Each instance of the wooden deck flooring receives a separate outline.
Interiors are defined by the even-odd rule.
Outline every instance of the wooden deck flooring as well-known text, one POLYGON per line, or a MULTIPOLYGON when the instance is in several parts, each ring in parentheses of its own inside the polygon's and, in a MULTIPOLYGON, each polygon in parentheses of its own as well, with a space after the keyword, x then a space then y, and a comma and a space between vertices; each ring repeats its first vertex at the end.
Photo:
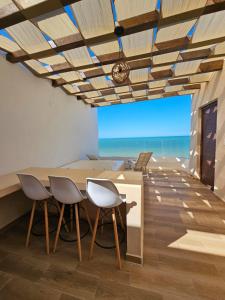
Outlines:
POLYGON ((197 181, 183 172, 173 171, 152 171, 149 177, 145 179, 145 233, 144 254, 145 262, 143 267, 123 261, 122 272, 115 269, 114 251, 94 247, 94 260, 88 261, 87 256, 90 240, 90 236, 82 240, 82 248, 85 260, 78 264, 76 245, 60 242, 56 253, 46 257, 43 238, 32 237, 30 249, 25 249, 24 244, 25 240, 26 220, 22 220, 19 224, 0 234, 0 300, 47 300, 106 299, 147 300, 164 299, 171 300, 204 299, 221 300, 225 299, 225 203, 215 197, 211 191, 197 181))

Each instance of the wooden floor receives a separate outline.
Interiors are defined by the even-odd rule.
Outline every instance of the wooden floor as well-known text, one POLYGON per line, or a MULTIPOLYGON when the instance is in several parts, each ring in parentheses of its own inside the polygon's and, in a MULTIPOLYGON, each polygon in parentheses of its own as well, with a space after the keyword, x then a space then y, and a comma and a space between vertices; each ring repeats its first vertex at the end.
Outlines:
POLYGON ((25 240, 26 220, 22 220, 18 225, 0 234, 0 300, 39 300, 112 299, 140 300, 153 299, 186 300, 205 299, 220 300, 225 299, 225 204, 214 196, 211 191, 186 174, 175 171, 152 171, 148 179, 145 179, 145 235, 144 254, 145 260, 144 267, 139 266, 123 261, 122 271, 116 270, 114 263, 114 251, 95 247, 93 260, 88 261, 87 256, 90 240, 90 236, 82 240, 84 259, 83 263, 78 263, 76 245, 59 241, 57 252, 46 257, 44 250, 44 239, 32 236, 30 249, 25 249, 24 244, 25 240))

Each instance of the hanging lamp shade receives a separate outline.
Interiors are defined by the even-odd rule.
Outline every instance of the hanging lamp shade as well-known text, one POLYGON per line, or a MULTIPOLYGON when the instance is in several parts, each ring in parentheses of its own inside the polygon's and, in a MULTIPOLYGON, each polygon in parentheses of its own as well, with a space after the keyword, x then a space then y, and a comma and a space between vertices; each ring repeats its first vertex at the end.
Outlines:
MULTIPOLYGON (((120 61, 113 66, 112 71, 112 77, 115 83, 120 84, 126 82, 129 77, 130 71, 130 66, 123 60, 122 59, 123 54, 122 49, 122 44, 119 43, 120 47, 119 55, 120 61)), ((118 39, 124 34, 124 28, 121 26, 116 26, 114 32, 118 39)))
POLYGON ((114 81, 118 84, 122 84, 122 83, 126 82, 129 77, 130 72, 130 68, 128 64, 126 62, 122 61, 120 61, 113 66, 112 71, 112 77, 114 81))

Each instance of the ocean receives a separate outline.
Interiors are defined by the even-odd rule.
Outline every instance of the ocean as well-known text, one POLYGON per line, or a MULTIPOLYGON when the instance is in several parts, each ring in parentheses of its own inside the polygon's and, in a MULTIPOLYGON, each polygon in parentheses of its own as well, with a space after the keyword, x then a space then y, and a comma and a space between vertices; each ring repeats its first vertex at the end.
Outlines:
POLYGON ((121 138, 99 138, 99 152, 101 156, 130 156, 137 157, 140 152, 144 152, 148 151, 153 152, 153 156, 157 156, 180 157, 189 158, 190 140, 190 136, 168 136, 164 137, 143 137, 121 138))

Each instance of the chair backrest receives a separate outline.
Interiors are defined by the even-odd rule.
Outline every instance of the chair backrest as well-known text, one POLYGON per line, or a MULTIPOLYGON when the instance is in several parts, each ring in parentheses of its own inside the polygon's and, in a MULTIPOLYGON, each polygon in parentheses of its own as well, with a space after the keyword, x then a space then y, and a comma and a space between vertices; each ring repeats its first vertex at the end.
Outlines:
POLYGON ((146 167, 152 155, 152 152, 143 152, 141 153, 140 153, 138 158, 135 164, 134 169, 136 171, 144 171, 144 170, 146 167))
POLYGON ((77 203, 83 200, 84 198, 80 191, 74 182, 70 179, 66 177, 50 176, 49 177, 51 192, 55 199, 62 203, 67 204, 72 204, 77 203))
POLYGON ((33 200, 43 200, 47 199, 51 197, 51 195, 45 187, 37 178, 32 175, 28 174, 17 174, 18 177, 20 181, 22 188, 23 191, 27 197, 33 200))
POLYGON ((90 201, 94 203, 96 206, 105 208, 109 208, 114 207, 119 205, 123 202, 117 189, 113 182, 109 180, 105 179, 104 179, 87 178, 87 182, 86 189, 87 195, 90 201))

